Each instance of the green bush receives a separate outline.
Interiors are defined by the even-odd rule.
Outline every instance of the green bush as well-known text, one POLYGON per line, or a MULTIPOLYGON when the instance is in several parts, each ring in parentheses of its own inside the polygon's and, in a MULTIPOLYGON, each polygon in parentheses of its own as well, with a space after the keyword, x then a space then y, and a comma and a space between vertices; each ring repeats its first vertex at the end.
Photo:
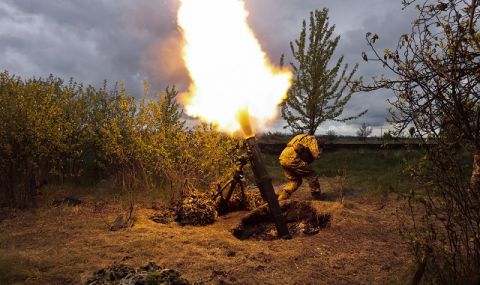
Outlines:
POLYGON ((94 184, 103 179, 111 179, 118 189, 129 191, 162 187, 169 184, 175 190, 181 189, 186 182, 192 187, 206 188, 212 183, 231 173, 233 165, 232 153, 236 140, 216 131, 213 127, 202 124, 186 128, 181 109, 176 100, 178 93, 174 87, 167 87, 165 91, 151 96, 147 82, 143 98, 139 102, 127 94, 123 84, 108 91, 106 82, 101 88, 79 84, 71 80, 67 83, 56 77, 23 80, 4 71, 0 77, 0 203, 24 207, 34 195, 32 184, 47 182, 59 183, 94 184))

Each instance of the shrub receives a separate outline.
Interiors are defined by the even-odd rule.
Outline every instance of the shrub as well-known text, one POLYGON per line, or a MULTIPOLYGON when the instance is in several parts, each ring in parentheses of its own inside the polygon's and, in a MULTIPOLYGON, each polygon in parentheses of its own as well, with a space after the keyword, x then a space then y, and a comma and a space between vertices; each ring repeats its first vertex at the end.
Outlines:
POLYGON ((175 190, 181 189, 186 182, 191 186, 203 188, 231 173, 234 165, 232 155, 236 140, 218 132, 211 126, 201 124, 187 128, 180 107, 176 101, 178 93, 174 87, 167 87, 165 92, 151 96, 146 82, 144 96, 139 102, 127 94, 123 83, 108 91, 106 81, 101 88, 86 87, 71 80, 67 83, 56 77, 23 80, 19 77, 12 76, 6 71, 0 74, 0 202, 15 206, 25 206, 29 200, 34 198, 39 182, 46 181, 77 184, 81 182, 95 183, 103 179, 111 179, 119 189, 131 192, 143 189, 162 187, 168 184, 175 190))

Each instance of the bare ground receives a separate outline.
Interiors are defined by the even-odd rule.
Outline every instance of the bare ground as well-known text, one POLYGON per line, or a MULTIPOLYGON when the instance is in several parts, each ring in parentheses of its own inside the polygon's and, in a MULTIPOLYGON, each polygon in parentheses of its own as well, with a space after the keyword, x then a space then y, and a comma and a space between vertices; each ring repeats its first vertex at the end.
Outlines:
MULTIPOLYGON (((10 212, 0 220, 0 284, 81 284, 98 269, 118 262, 137 267, 152 261, 162 266, 178 270, 189 281, 200 281, 206 284, 389 284, 403 272, 408 264, 408 252, 399 235, 395 213, 398 203, 393 199, 377 199, 355 196, 347 197, 344 207, 335 201, 315 201, 314 206, 323 211, 330 211, 333 216, 332 227, 322 230, 318 235, 299 237, 289 240, 259 241, 248 240, 244 241, 237 240, 230 232, 246 213, 239 212, 220 217, 216 223, 207 227, 180 226, 175 223, 165 225, 155 223, 148 219, 155 211, 146 207, 139 207, 138 220, 134 227, 122 231, 110 232, 104 220, 112 221, 119 212, 120 204, 112 202, 100 205, 91 197, 81 197, 84 203, 74 207, 43 208, 34 212, 10 212)), ((292 198, 297 199, 310 199, 307 189, 302 187, 292 198)), ((331 191, 330 182, 323 178, 322 183, 327 191, 331 191)))

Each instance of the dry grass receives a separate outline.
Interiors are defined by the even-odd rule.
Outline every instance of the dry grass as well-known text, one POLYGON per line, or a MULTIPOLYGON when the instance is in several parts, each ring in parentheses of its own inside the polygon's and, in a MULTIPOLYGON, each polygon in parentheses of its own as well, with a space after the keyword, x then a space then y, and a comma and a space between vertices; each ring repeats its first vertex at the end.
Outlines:
MULTIPOLYGON (((229 231, 236 226, 245 213, 237 212, 221 218, 215 224, 205 227, 179 226, 173 223, 167 225, 157 224, 147 218, 155 212, 145 206, 138 209, 138 220, 135 226, 124 231, 110 232, 103 219, 112 221, 122 208, 118 202, 111 202, 98 208, 95 196, 82 196, 84 203, 76 207, 43 208, 35 212, 16 212, 0 222, 0 284, 80 284, 96 270, 114 263, 123 263, 134 266, 144 265, 150 261, 178 270, 188 280, 204 282, 208 284, 384 284, 391 281, 404 269, 408 259, 406 247, 402 243, 398 233, 395 215, 396 202, 390 199, 382 210, 378 210, 378 201, 347 197, 343 207, 337 202, 313 202, 316 208, 334 213, 332 227, 323 230, 317 235, 289 240, 261 241, 239 241, 229 231)), ((308 190, 302 187, 292 198, 298 199, 309 199, 308 190)), ((332 191, 329 181, 321 180, 325 191, 332 191)))

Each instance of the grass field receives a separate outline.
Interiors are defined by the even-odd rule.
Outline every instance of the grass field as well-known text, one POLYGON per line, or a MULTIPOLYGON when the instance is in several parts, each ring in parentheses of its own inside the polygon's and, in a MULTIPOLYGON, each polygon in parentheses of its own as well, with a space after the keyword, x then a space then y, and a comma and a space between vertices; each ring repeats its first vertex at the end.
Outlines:
MULTIPOLYGON (((312 168, 322 177, 332 178, 343 175, 346 180, 347 188, 356 192, 365 194, 367 193, 376 194, 390 192, 402 193, 412 187, 412 182, 403 171, 405 163, 414 163, 420 156, 419 151, 397 150, 383 150, 379 151, 371 150, 339 150, 339 151, 323 153, 320 158, 312 164, 312 168)), ((276 183, 284 183, 286 181, 283 175, 283 171, 278 161, 278 157, 274 155, 265 155, 265 160, 271 175, 276 183)))
MULTIPOLYGON (((109 231, 107 222, 111 223, 119 213, 124 213, 124 204, 121 197, 106 185, 99 185, 95 188, 84 190, 58 186, 46 189, 36 211, 8 211, 0 226, 0 284, 24 284, 28 285, 57 284, 84 284, 85 280, 99 269, 115 264, 124 264, 135 267, 142 266, 152 260, 163 267, 176 269, 189 280, 203 282, 198 284, 349 284, 404 284, 403 274, 410 266, 407 249, 401 241, 395 216, 398 202, 392 199, 385 203, 374 197, 350 196, 343 206, 336 201, 312 201, 307 187, 303 185, 295 194, 295 199, 309 201, 320 211, 331 213, 334 218, 331 226, 312 236, 299 236, 291 240, 257 241, 253 240, 239 241, 231 233, 231 229, 239 223, 245 213, 238 212, 219 218, 215 224, 206 227, 180 226, 175 223, 156 224, 148 218, 157 212, 152 208, 153 198, 145 193, 139 193, 135 225, 131 228, 115 232, 109 231), (50 202, 58 195, 57 190, 82 199, 81 205, 53 207, 50 202)), ((275 177, 275 184, 281 182, 283 175, 274 155, 268 158, 270 171, 275 177)), ((329 193, 329 185, 335 183, 335 179, 322 177, 320 181, 329 193)))
MULTIPOLYGON (((344 173, 345 187, 349 195, 342 204, 336 199, 311 202, 318 208, 332 213, 334 218, 331 227, 324 230, 318 235, 298 237, 292 240, 260 241, 240 241, 232 236, 230 230, 241 220, 243 213, 236 213, 219 218, 215 224, 205 227, 180 226, 173 222, 165 225, 155 223, 149 219, 155 212, 153 203, 161 204, 168 200, 168 189, 157 189, 151 193, 137 193, 136 226, 117 232, 109 232, 109 226, 119 213, 124 213, 129 200, 107 181, 103 181, 94 187, 86 188, 61 185, 49 185, 44 189, 39 201, 40 208, 35 211, 0 210, 0 284, 84 284, 86 278, 99 269, 117 263, 139 267, 153 260, 164 267, 177 269, 189 280, 201 281, 207 284, 405 284, 411 275, 412 265, 407 246, 398 234, 398 210, 403 210, 402 201, 389 193, 402 193, 415 186, 402 170, 404 164, 418 159, 422 153, 417 151, 395 150, 340 150, 335 152, 325 152, 312 166, 319 174, 323 190, 333 198, 340 182, 339 173, 344 173), (67 206, 53 207, 51 202, 59 195, 71 195, 82 200, 82 204, 72 207, 67 206)), ((276 188, 286 181, 276 155, 264 155, 265 161, 276 188)), ((303 185, 295 194, 292 199, 312 201, 307 185, 303 185)), ((252 174, 246 169, 247 176, 252 174)))

